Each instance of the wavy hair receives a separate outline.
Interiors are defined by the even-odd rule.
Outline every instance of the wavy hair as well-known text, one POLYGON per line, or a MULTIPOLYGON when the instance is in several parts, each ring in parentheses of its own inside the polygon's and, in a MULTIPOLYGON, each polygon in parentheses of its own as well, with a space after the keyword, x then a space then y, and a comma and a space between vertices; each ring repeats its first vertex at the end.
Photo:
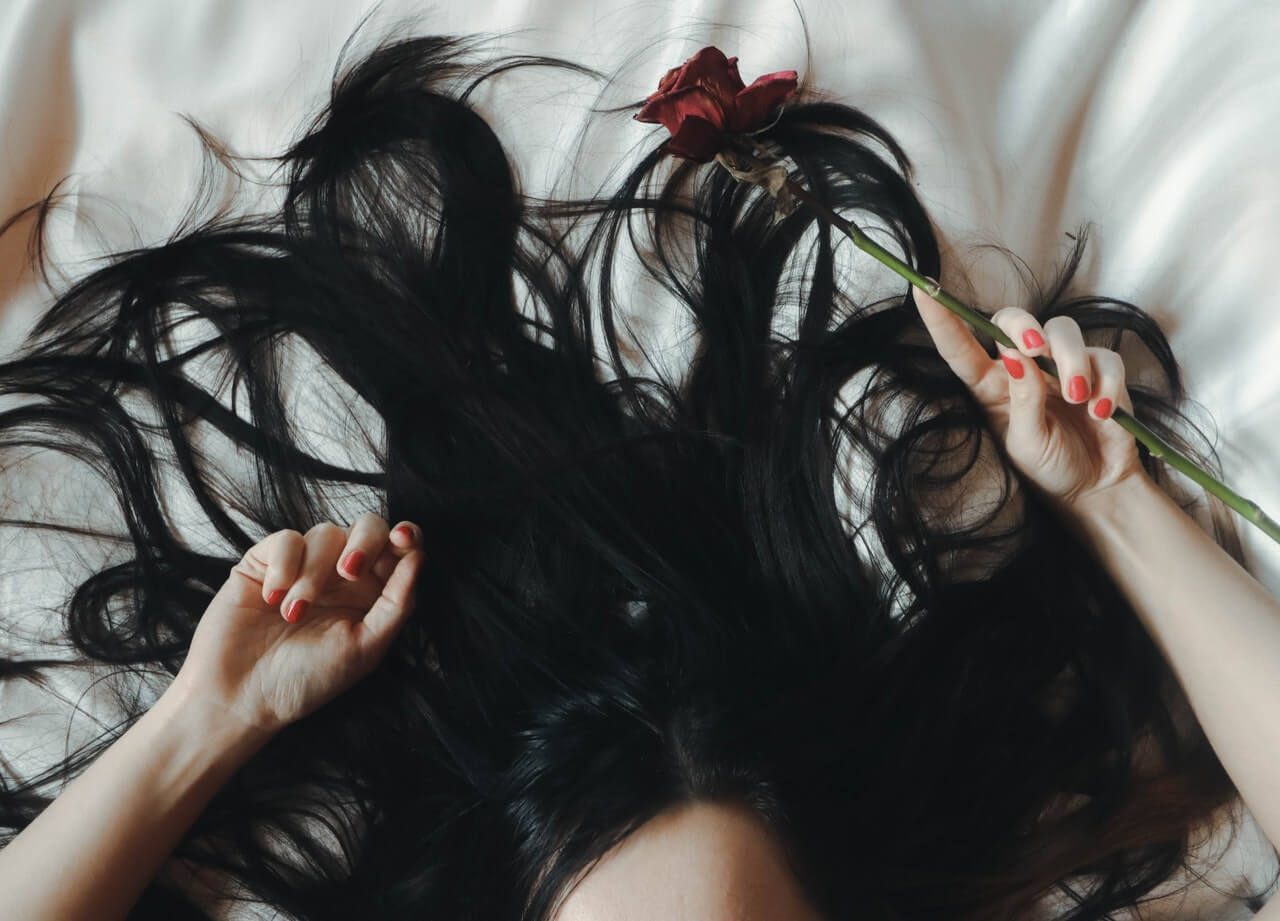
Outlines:
MULTIPOLYGON (((548 919, 575 879, 644 821, 685 802, 716 800, 748 804, 783 845, 808 897, 828 919, 1022 918, 1056 890, 1071 921, 1100 919, 1141 899, 1187 863, 1192 832, 1237 795, 1131 607, 1087 548, 1014 473, 976 404, 935 353, 905 290, 865 303, 842 288, 832 231, 802 209, 775 222, 772 200, 717 169, 648 153, 608 196, 546 201, 522 193, 503 144, 467 101, 481 80, 519 66, 589 69, 551 57, 485 57, 473 38, 399 36, 339 71, 327 109, 281 157, 278 210, 193 220, 162 245, 124 252, 60 292, 20 352, 0 366, 0 393, 28 396, 0 415, 0 448, 62 452, 89 467, 119 504, 117 532, 78 528, 128 550, 78 585, 60 613, 75 661, 11 657, 0 663, 4 681, 41 683, 62 667, 176 674, 198 619, 234 561, 267 532, 339 518, 339 497, 363 490, 377 514, 424 523, 429 549, 414 614, 384 665, 354 689, 279 735, 219 793, 174 855, 231 876, 247 895, 298 919, 548 919), (337 464, 307 449, 285 392, 287 346, 302 342, 376 413, 372 470, 337 464), (646 345, 621 319, 617 261, 626 250, 689 316, 695 351, 677 372, 635 368, 646 345), (163 470, 178 471, 224 548, 202 553, 181 539, 160 495, 163 470), (214 430, 255 466, 252 483, 222 479, 206 444, 214 430), (199 368, 213 357, 243 399, 228 404, 199 368), (993 501, 955 505, 978 483, 993 501)), ((875 120, 806 86, 762 138, 786 155, 793 176, 829 207, 881 226, 908 263, 938 277, 940 250, 902 149, 875 120)), ((1083 232, 1052 283, 1034 288, 1029 310, 1076 318, 1090 342, 1141 352, 1159 373, 1131 389, 1136 416, 1206 464, 1213 452, 1183 412, 1179 370, 1158 325, 1133 303, 1071 292, 1088 233, 1083 232)), ((44 785, 70 779, 119 732, 120 726, 36 777, 5 777, 0 822, 12 836, 49 802, 44 785)), ((157 878, 131 918, 206 918, 195 898, 157 878)), ((20 519, 7 523, 77 532, 70 523, 20 519)), ((54 195, 33 208, 41 225, 57 202, 54 195)))

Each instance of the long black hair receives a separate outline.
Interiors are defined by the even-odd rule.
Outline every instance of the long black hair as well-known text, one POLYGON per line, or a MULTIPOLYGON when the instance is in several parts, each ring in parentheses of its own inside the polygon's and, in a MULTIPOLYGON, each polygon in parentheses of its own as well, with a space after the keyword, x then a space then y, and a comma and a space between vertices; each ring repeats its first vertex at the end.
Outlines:
MULTIPOLYGON (((470 38, 399 37, 340 72, 327 109, 279 161, 283 199, 278 211, 194 221, 163 245, 126 252, 59 293, 21 352, 0 367, 0 393, 26 396, 0 416, 5 454, 33 447, 82 461, 119 502, 116 539, 127 552, 76 586, 63 609, 76 660, 5 659, 4 680, 40 683, 59 667, 175 674, 199 617, 236 558, 267 532, 345 518, 352 494, 386 517, 423 523, 429 550, 412 619, 383 666, 354 689, 277 737, 221 791, 176 852, 298 919, 547 919, 572 881, 615 843, 659 812, 696 800, 749 804, 783 844, 808 896, 828 918, 1016 918, 1057 887, 1064 917, 1095 920, 1136 901, 1185 863, 1192 831, 1235 797, 1228 778, 1186 710, 1170 670, 1102 566, 1032 490, 1022 489, 973 401, 931 348, 903 284, 883 299, 860 303, 840 284, 835 235, 803 209, 775 222, 772 200, 716 168, 649 152, 610 195, 563 201, 523 195, 503 144, 467 100, 482 79, 515 66, 580 66, 535 55, 486 59, 470 38), (308 448, 283 383, 302 343, 371 409, 377 425, 358 428, 374 463, 338 464, 308 448), (693 358, 672 374, 644 361, 644 338, 618 321, 617 260, 626 248, 692 320, 693 358), (205 553, 180 538, 160 485, 166 470, 177 473, 223 546, 205 553), (256 475, 234 483, 212 461, 215 437, 252 462, 256 475), (991 501, 955 505, 956 490, 991 501)), ((876 227, 919 272, 940 275, 939 243, 911 186, 908 156, 875 120, 806 86, 762 138, 786 154, 793 176, 829 206, 876 227)), ((1178 367, 1156 323, 1134 304, 1070 291, 1088 235, 1082 231, 1056 278, 1030 295, 1037 316, 1072 315, 1093 342, 1143 353, 1160 373, 1132 391, 1136 416, 1207 463, 1208 445, 1182 416, 1178 367)), ((0 821, 15 834, 48 802, 48 784, 74 776, 120 727, 36 777, 7 777, 0 821)), ((204 918, 195 900, 157 879, 132 918, 204 918)), ((69 522, 10 522, 75 531, 69 522)))

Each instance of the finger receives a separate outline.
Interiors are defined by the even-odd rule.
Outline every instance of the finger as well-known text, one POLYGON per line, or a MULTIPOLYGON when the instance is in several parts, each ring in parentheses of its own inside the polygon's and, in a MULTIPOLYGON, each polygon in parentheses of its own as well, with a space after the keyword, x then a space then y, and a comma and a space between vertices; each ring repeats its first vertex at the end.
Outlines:
POLYGON ((339 576, 349 581, 357 581, 369 568, 372 562, 376 560, 386 545, 390 528, 385 520, 377 515, 369 513, 359 516, 352 525, 348 534, 345 547, 339 557, 336 568, 339 576))
POLYGON ((416 548, 423 547, 423 537, 421 528, 410 521, 400 521, 391 529, 388 541, 373 567, 374 576, 384 582, 390 577, 399 560, 416 548))
POLYGON ((1131 411, 1132 407, 1125 384, 1125 370, 1122 358, 1112 350, 1091 347, 1086 349, 1087 356, 1091 364, 1095 377, 1094 395, 1089 404, 1089 414, 1097 419, 1106 419, 1113 415, 1116 408, 1121 407, 1131 411))
POLYGON ((419 550, 413 550, 398 560, 380 595, 363 619, 360 640, 361 653, 369 658, 371 664, 380 659, 415 607, 417 577, 424 560, 424 554, 419 550))
POLYGON ((1013 350, 998 346, 1008 376, 1009 410, 1008 427, 1006 433, 1006 447, 1011 457, 1037 457, 1042 454, 1048 438, 1048 428, 1045 413, 1048 385, 1044 375, 1032 359, 1013 350))
POLYGON ((305 541, 302 535, 295 530, 283 530, 273 533, 265 542, 265 555, 268 563, 263 583, 263 597, 267 604, 273 607, 279 607, 286 596, 288 589, 297 579, 301 566, 305 549, 305 541))
POLYGON ((1043 328, 1033 315, 1023 309, 1011 307, 999 310, 991 319, 1017 346, 1019 351, 1024 355, 1037 356, 1045 354, 1047 349, 1043 328))
POLYGON ((295 624, 304 616, 310 605, 325 589, 331 578, 338 558, 347 540, 346 530, 330 522, 324 522, 310 529, 304 537, 305 547, 299 576, 287 593, 283 606, 283 613, 286 620, 295 624))
POLYGON ((1050 319, 1044 326, 1049 353, 1056 363, 1063 399, 1072 404, 1085 403, 1093 389, 1092 374, 1083 339, 1079 326, 1072 318, 1059 316, 1050 319))
POLYGON ((977 341, 965 321, 919 288, 912 287, 912 297, 938 352, 952 370, 966 386, 973 390, 979 386, 992 367, 992 359, 977 341))

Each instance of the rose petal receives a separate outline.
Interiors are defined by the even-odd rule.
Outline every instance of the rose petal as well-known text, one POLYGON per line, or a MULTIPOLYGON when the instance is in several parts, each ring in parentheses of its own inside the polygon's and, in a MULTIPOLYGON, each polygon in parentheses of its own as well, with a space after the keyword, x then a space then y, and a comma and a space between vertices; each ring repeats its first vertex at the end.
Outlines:
POLYGON ((683 121, 678 132, 663 145, 663 151, 701 162, 710 161, 719 152, 723 139, 723 131, 714 124, 697 116, 691 116, 683 121))
POLYGON ((797 71, 781 71, 761 76, 736 95, 727 128, 734 133, 748 132, 764 126, 774 108, 788 99, 796 92, 798 77, 797 71))
POLYGON ((675 88, 679 75, 683 68, 683 64, 668 70, 659 83, 657 91, 648 98, 650 99, 667 92, 675 88))
POLYGON ((693 86, 666 94, 645 104, 634 117, 637 121, 662 123, 672 135, 676 135, 685 120, 691 117, 698 117, 711 123, 721 132, 727 121, 727 114, 720 102, 701 87, 693 86))
MULTIPOLYGON (((658 84, 658 88, 644 99, 646 104, 667 93, 693 86, 698 86, 698 74, 693 74, 686 81, 681 82, 681 76, 693 61, 707 49, 703 49, 679 67, 673 67, 663 74, 658 84)), ((727 62, 732 65, 732 73, 739 84, 733 92, 724 94, 725 99, 732 98, 742 87, 742 78, 737 76, 737 57, 727 62)), ((708 66, 704 63, 698 66, 703 68, 708 66)))
POLYGON ((695 85, 703 86, 712 94, 722 98, 727 102, 745 87, 737 68, 737 58, 727 58, 721 50, 714 46, 706 46, 685 62, 673 88, 680 89, 695 85))

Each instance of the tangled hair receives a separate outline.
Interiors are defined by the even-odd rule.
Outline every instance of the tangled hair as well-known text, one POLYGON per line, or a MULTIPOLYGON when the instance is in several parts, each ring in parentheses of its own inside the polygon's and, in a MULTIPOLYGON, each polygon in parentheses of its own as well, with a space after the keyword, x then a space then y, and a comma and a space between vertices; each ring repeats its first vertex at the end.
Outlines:
MULTIPOLYGON (((1097 919, 1137 901, 1185 864, 1193 831, 1236 795, 1134 611, 1085 546, 1013 472, 974 401, 935 353, 906 292, 861 304, 839 285, 832 231, 803 209, 775 222, 772 200, 719 169, 648 153, 608 197, 544 201, 521 193, 503 145, 467 100, 481 80, 516 66, 580 67, 547 57, 483 58, 470 38, 396 37, 341 72, 326 111, 282 158, 283 202, 274 214, 202 219, 161 245, 124 252, 59 294, 20 353, 0 367, 0 393, 28 396, 0 417, 5 452, 24 446, 63 452, 96 470, 118 501, 127 556, 79 583, 64 609, 77 660, 4 659, 4 680, 42 682, 60 667, 176 674, 200 615, 238 557, 268 532, 340 519, 336 497, 363 489, 380 515, 423 523, 429 547, 414 614, 383 666, 347 694, 280 734, 220 792, 175 853, 193 865, 231 874, 250 896, 299 919, 548 919, 574 881, 614 844, 660 812, 698 800, 748 804, 778 839, 812 902, 828 919, 1022 918, 1056 887, 1067 919, 1097 919), (326 461, 303 446, 284 394, 286 344, 302 342, 367 403, 380 422, 373 470, 326 461), (616 259, 623 241, 694 322, 697 353, 677 375, 630 371, 638 347, 617 330, 616 259), (157 487, 164 467, 178 470, 226 550, 200 553, 179 538, 157 487), (254 462, 254 483, 227 483, 205 449, 210 426, 254 462), (214 355, 247 398, 229 405, 195 371, 214 355), (994 500, 954 511, 944 499, 981 482, 994 500)), ((794 177, 831 207, 882 227, 907 262, 936 278, 940 249, 896 141, 858 109, 818 98, 807 86, 761 138, 786 154, 794 177)), ((1205 463, 1210 450, 1179 409, 1183 394, 1174 357, 1155 322, 1132 303, 1068 293, 1086 244, 1082 232, 1057 279, 1034 295, 1036 315, 1075 317, 1091 342, 1143 352, 1160 373, 1132 391, 1136 417, 1205 463)), ((42 785, 71 778, 119 732, 120 727, 36 778, 6 778, 0 822, 15 834, 49 802, 42 785)), ((207 918, 179 887, 158 878, 131 918, 207 918)))

